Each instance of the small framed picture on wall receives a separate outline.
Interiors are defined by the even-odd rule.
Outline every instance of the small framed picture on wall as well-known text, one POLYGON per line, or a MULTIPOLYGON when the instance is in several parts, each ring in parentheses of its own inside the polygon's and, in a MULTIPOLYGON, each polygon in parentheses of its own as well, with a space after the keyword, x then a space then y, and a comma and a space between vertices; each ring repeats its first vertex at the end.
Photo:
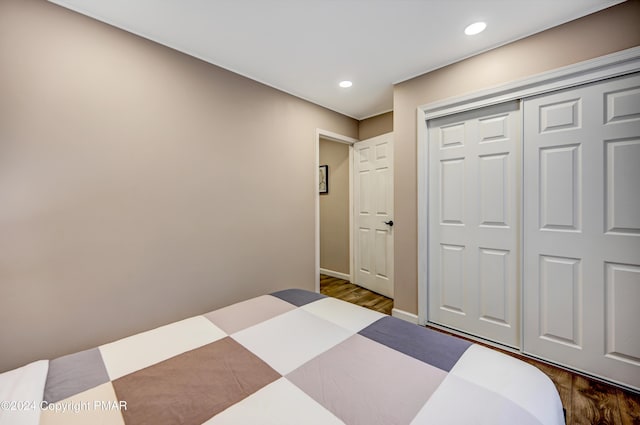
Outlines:
POLYGON ((328 192, 329 181, 328 176, 328 165, 320 165, 319 168, 319 193, 322 194, 327 194, 328 192))

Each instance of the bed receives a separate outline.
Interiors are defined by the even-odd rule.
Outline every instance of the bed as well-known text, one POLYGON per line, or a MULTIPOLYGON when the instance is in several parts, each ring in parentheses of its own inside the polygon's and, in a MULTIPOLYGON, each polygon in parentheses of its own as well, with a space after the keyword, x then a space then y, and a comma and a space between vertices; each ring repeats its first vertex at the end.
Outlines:
POLYGON ((382 425, 401 424, 536 424, 555 425, 564 423, 562 405, 553 383, 535 367, 490 349, 339 300, 299 289, 290 289, 251 299, 200 316, 196 316, 94 348, 48 361, 42 360, 0 375, 0 424, 7 424, 198 424, 312 424, 382 425))

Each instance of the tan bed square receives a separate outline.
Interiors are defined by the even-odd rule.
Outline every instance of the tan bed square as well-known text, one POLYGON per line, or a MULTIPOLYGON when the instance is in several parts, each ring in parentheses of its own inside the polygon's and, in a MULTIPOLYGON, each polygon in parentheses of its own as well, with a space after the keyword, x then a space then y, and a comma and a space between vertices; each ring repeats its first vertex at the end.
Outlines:
POLYGON ((270 295, 266 295, 255 298, 213 311, 204 315, 210 321, 229 335, 287 312, 296 309, 294 305, 270 295))
POLYGON ((84 425, 89 424, 112 425, 124 425, 122 414, 127 405, 118 403, 111 381, 70 397, 50 404, 41 412, 40 425, 84 425))
POLYGON ((294 384, 348 425, 366 424, 371 425, 408 425, 448 374, 442 370, 394 350, 360 335, 355 335, 342 343, 323 353, 286 376, 288 380, 294 384))
POLYGON ((223 410, 281 377, 268 365, 232 339, 227 337, 115 380, 113 384, 118 399, 127 402, 127 410, 122 412, 126 423, 131 424, 146 423, 158 425, 169 424, 199 425, 223 410))

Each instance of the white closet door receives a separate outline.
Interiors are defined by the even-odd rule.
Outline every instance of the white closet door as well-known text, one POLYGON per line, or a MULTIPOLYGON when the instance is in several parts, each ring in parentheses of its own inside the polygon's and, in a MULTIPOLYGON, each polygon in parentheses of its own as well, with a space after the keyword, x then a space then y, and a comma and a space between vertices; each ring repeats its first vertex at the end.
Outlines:
POLYGON ((640 387, 640 77, 636 74, 524 100, 524 350, 528 353, 636 387, 640 387))
POLYGON ((429 277, 428 288, 429 304, 428 321, 463 331, 514 347, 519 347, 519 303, 519 231, 521 172, 521 118, 518 101, 499 105, 429 121, 429 277))

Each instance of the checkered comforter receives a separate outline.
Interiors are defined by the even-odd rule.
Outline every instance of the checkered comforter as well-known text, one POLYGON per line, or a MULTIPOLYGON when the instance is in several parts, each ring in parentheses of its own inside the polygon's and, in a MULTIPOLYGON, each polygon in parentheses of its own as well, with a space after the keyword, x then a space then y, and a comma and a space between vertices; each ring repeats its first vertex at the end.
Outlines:
POLYGON ((562 408, 556 389, 549 379, 534 367, 489 349, 338 300, 302 290, 287 290, 252 299, 91 349, 49 361, 40 410, 40 424, 293 424, 367 424, 563 424, 562 408))

